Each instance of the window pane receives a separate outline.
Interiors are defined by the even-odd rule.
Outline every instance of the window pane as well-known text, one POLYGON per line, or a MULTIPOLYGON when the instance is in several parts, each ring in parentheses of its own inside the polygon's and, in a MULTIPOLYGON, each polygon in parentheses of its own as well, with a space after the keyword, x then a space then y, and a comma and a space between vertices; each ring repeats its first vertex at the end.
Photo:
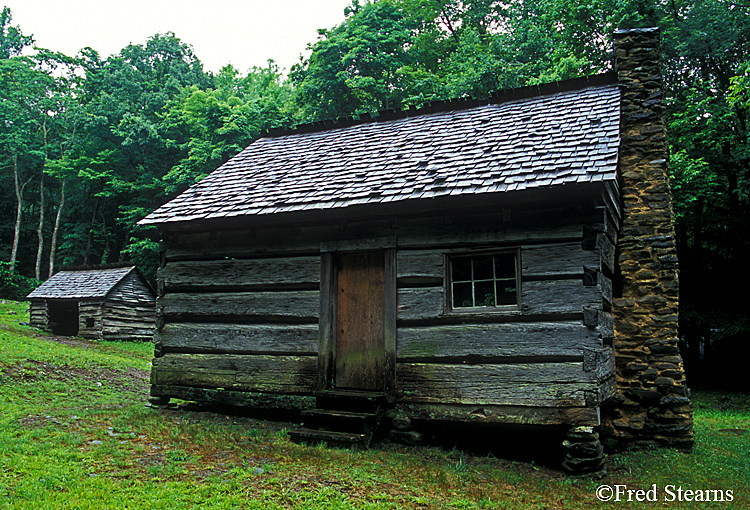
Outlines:
POLYGON ((496 278, 499 279, 507 279, 505 278, 515 279, 516 275, 516 269, 515 254, 511 253, 501 254, 495 255, 495 264, 496 278))
POLYGON ((491 306, 495 306, 495 285, 492 281, 475 282, 475 306, 479 307, 480 306, 486 307, 491 306))
POLYGON ((474 280, 492 280, 494 276, 493 274, 492 261, 492 256, 480 256, 478 257, 472 257, 474 262, 474 280))
POLYGON ((517 303, 516 289, 515 280, 506 280, 496 282, 497 298, 497 305, 511 305, 517 303))
POLYGON ((471 257, 460 257, 452 259, 452 266, 453 272, 452 277, 454 282, 459 281, 471 281, 471 257))
POLYGON ((454 283, 453 288, 453 308, 464 307, 473 307, 472 296, 472 285, 469 281, 465 283, 454 283))

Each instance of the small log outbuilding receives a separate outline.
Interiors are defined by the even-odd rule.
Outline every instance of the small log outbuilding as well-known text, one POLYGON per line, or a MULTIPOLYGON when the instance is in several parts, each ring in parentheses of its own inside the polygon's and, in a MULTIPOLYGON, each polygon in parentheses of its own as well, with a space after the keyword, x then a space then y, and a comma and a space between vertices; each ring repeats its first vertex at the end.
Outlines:
POLYGON ((60 271, 27 296, 30 301, 30 325, 55 334, 93 339, 152 341, 155 325, 155 291, 134 265, 122 267, 72 270, 60 271))
MULTIPOLYGON (((657 29, 618 33, 616 72, 558 83, 501 92, 483 101, 460 101, 300 127, 261 138, 197 184, 141 221, 159 227, 162 235, 151 395, 156 399, 176 398, 241 405, 303 408, 308 426, 297 437, 337 439, 326 420, 365 421, 383 409, 397 429, 419 420, 579 426, 570 437, 584 442, 579 451, 601 452, 591 428, 603 425, 611 435, 632 439, 691 441, 691 423, 676 339, 676 263, 667 171, 668 155, 662 113, 657 29), (601 415, 607 401, 617 402, 606 420, 601 415)), ((598 460, 587 459, 583 464, 600 468, 598 460)))

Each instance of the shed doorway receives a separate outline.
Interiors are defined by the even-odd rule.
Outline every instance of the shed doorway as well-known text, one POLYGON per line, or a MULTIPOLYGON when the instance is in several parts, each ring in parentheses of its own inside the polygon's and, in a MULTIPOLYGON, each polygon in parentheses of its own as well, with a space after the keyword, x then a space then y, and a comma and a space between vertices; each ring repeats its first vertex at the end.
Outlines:
POLYGON ((336 294, 334 385, 337 389, 349 389, 375 391, 385 390, 387 365, 385 343, 386 317, 386 275, 384 251, 361 253, 342 253, 335 256, 336 294))
POLYGON ((78 301, 72 300, 48 300, 47 305, 49 328, 53 334, 64 336, 76 336, 79 331, 79 312, 78 301))

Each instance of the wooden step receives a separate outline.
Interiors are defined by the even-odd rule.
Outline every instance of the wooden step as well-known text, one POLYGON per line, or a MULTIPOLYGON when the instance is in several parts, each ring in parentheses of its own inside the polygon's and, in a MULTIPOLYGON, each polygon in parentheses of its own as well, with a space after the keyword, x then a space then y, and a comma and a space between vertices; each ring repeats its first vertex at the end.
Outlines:
POLYGON ((326 390, 315 393, 317 404, 317 408, 322 409, 345 411, 352 412, 369 413, 376 412, 381 405, 385 403, 385 394, 382 392, 362 391, 356 390, 326 390))
POLYGON ((361 433, 351 433, 335 431, 310 429, 304 428, 289 430, 288 434, 293 442, 301 444, 313 444, 326 443, 327 446, 361 449, 367 448, 368 439, 367 434, 361 433))
POLYGON ((326 390, 317 391, 313 394, 317 397, 350 399, 369 400, 385 400, 385 392, 348 389, 330 389, 326 390))
POLYGON ((310 416, 335 419, 343 419, 357 421, 355 420, 364 421, 377 418, 377 413, 355 412, 342 410, 320 409, 307 409, 300 412, 304 416, 310 416))
POLYGON ((371 412, 356 412, 332 409, 312 409, 302 411, 305 427, 311 429, 331 430, 347 432, 359 432, 369 434, 377 423, 378 414, 371 412))

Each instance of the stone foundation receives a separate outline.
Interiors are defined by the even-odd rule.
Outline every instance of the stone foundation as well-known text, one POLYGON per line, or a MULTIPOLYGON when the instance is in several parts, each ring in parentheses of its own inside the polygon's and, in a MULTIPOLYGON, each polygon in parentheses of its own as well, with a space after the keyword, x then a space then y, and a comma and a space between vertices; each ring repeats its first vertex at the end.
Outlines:
POLYGON ((667 445, 690 449, 693 443, 692 409, 678 345, 678 274, 672 204, 668 173, 669 151, 663 114, 663 91, 661 75, 660 35, 659 29, 639 29, 615 32, 615 66, 622 92, 622 113, 620 167, 623 202, 623 220, 618 244, 622 291, 613 301, 617 379, 617 393, 606 410, 601 429, 607 445, 618 447, 653 445, 667 445))
POLYGON ((606 475, 606 467, 603 456, 603 447, 599 438, 599 434, 593 431, 593 427, 589 427, 582 426, 572 428, 568 433, 563 445, 564 453, 564 459, 561 466, 569 473, 573 475, 580 475, 600 478, 606 475))

